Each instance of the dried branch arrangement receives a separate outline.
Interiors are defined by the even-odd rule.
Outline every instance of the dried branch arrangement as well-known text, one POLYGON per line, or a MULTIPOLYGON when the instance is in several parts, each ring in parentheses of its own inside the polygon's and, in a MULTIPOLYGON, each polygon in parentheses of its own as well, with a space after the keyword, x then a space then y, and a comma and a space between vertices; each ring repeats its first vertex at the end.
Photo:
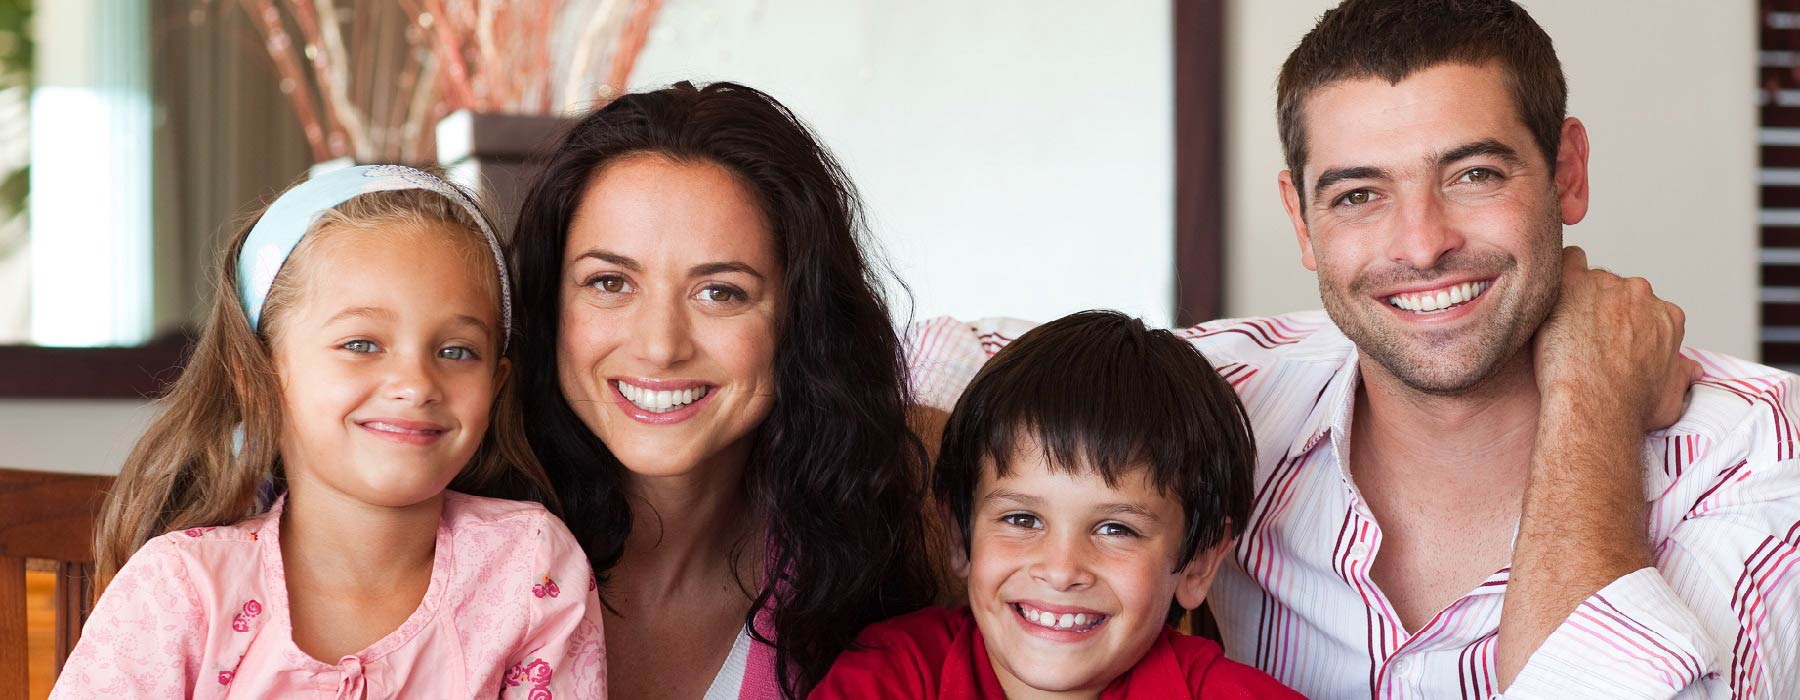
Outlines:
POLYGON ((317 161, 348 157, 360 162, 428 162, 434 158, 434 127, 441 118, 458 109, 525 114, 548 114, 585 109, 620 93, 647 38, 662 0, 238 0, 258 29, 317 161))

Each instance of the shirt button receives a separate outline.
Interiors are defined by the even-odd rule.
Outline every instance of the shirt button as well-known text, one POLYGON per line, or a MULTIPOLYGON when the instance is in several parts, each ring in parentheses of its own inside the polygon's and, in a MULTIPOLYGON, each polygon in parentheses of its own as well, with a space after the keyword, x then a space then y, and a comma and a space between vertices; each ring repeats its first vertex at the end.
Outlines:
POLYGON ((1359 541, 1350 548, 1350 553, 1353 558, 1361 559, 1366 558, 1370 550, 1368 544, 1359 541))
POLYGON ((1414 664, 1411 662, 1410 657, 1402 657, 1394 661, 1392 665, 1392 672, 1396 675, 1406 675, 1411 671, 1414 664))

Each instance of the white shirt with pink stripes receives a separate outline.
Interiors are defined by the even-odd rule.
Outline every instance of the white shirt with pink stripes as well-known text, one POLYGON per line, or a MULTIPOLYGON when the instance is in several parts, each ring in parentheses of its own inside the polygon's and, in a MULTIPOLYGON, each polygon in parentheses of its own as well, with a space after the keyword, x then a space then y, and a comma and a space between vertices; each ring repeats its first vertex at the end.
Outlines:
MULTIPOLYGON (((1358 376, 1357 348, 1319 310, 1274 317, 1215 321, 1177 332, 1199 348, 1238 392, 1251 420, 1258 448, 1254 506, 1231 561, 1221 572, 1209 597, 1230 657, 1258 668, 1312 698, 1800 698, 1800 441, 1793 418, 1800 377, 1715 353, 1685 349, 1707 371, 1677 424, 1647 436, 1642 453, 1655 565, 1618 578, 1586 600, 1540 647, 1502 697, 1497 687, 1494 644, 1509 572, 1502 568, 1410 634, 1369 574, 1383 535, 1345 466, 1358 376)), ((907 341, 913 386, 923 404, 948 410, 986 358, 1035 324, 1003 318, 966 323, 942 318, 914 324, 907 341)))

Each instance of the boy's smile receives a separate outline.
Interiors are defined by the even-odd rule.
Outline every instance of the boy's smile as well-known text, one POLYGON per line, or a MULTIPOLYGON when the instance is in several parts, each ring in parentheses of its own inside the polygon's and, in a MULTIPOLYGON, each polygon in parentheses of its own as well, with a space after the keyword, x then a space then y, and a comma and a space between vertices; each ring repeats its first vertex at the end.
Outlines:
POLYGON ((1175 562, 1185 532, 1182 508, 1174 496, 1157 493, 1145 469, 1132 470, 1109 487, 1097 471, 1073 475, 1049 468, 1036 445, 1025 445, 1013 453, 1007 477, 997 478, 994 466, 987 463, 975 494, 971 525, 969 599, 992 665, 1009 697, 1095 696, 1144 656, 1159 633, 1180 587, 1197 566, 1178 571, 1175 562))

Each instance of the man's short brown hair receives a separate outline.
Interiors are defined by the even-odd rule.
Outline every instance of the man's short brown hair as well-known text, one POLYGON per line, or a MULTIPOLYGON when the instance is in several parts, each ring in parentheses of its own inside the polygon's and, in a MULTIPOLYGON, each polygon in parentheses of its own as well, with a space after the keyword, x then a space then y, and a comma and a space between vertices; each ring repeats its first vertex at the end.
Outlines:
POLYGON ((1497 62, 1507 73, 1517 113, 1533 135, 1550 166, 1554 169, 1567 102, 1567 83, 1550 38, 1523 8, 1510 0, 1347 0, 1325 13, 1284 62, 1277 85, 1277 118, 1286 162, 1297 187, 1304 187, 1302 173, 1307 156, 1303 109, 1305 99, 1319 89, 1341 81, 1377 78, 1396 84, 1418 71, 1444 64, 1480 65, 1497 62))

